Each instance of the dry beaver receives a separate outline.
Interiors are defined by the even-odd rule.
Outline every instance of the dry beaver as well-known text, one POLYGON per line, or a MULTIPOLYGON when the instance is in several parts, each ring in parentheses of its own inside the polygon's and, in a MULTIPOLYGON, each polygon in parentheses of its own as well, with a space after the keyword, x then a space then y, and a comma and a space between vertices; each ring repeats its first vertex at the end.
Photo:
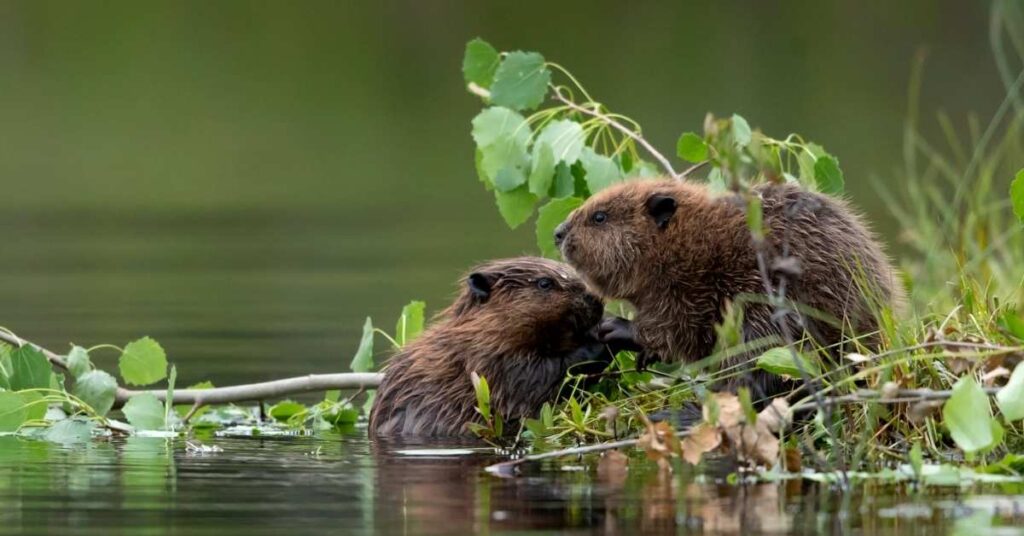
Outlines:
MULTIPOLYGON (((602 340, 632 343, 649 359, 694 361, 712 354, 716 343, 715 325, 721 322, 727 302, 743 302, 742 336, 745 343, 772 336, 779 345, 780 328, 773 317, 774 307, 765 303, 765 280, 759 267, 757 253, 746 219, 746 202, 737 194, 713 196, 705 186, 671 180, 644 180, 618 184, 594 195, 557 229, 554 237, 565 257, 603 297, 629 300, 637 309, 634 323, 618 319, 602 326, 602 340)), ((807 333, 823 346, 838 345, 846 336, 857 334, 870 344, 879 325, 875 314, 882 307, 893 307, 902 300, 895 272, 881 246, 859 216, 844 201, 787 184, 769 184, 753 188, 762 201, 765 239, 761 247, 773 292, 784 278, 786 299, 827 316, 791 313, 783 318, 796 340, 807 333)), ((762 396, 774 396, 789 387, 777 377, 760 372, 728 382, 727 389, 743 383, 762 396)), ((743 354, 723 364, 729 366, 751 358, 743 354)))
POLYGON ((370 432, 379 436, 447 436, 468 435, 466 423, 478 421, 475 392, 470 376, 473 371, 486 379, 490 387, 492 410, 501 415, 507 431, 515 433, 521 420, 536 416, 544 403, 554 401, 570 367, 575 372, 584 368, 603 369, 610 357, 606 346, 596 340, 596 328, 604 312, 602 302, 588 291, 571 266, 543 258, 523 257, 492 261, 475 268, 465 279, 465 287, 452 305, 439 314, 431 326, 390 360, 370 414, 370 432))

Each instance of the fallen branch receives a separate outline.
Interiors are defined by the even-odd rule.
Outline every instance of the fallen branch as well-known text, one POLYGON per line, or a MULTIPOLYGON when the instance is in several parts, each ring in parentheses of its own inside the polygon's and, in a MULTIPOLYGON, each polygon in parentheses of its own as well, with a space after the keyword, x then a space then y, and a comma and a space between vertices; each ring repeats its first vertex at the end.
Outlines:
MULTIPOLYGON (((571 448, 524 456, 516 459, 490 465, 485 468, 487 472, 504 477, 514 476, 516 467, 525 463, 572 455, 578 455, 636 446, 639 442, 638 438, 622 440, 571 448)), ((677 437, 684 437, 689 434, 689 430, 677 433, 677 437)))
MULTIPOLYGON (((370 389, 378 387, 384 377, 382 373, 335 373, 331 374, 315 374, 258 383, 207 389, 188 389, 174 390, 173 403, 197 406, 261 400, 284 397, 296 394, 337 389, 370 389)), ((39 351, 57 368, 63 371, 69 370, 63 357, 49 350, 9 333, 0 331, 0 340, 16 346, 30 345, 39 351)), ((134 396, 145 393, 154 395, 160 402, 166 399, 166 389, 152 390, 134 390, 118 387, 115 396, 115 406, 120 407, 134 396)))

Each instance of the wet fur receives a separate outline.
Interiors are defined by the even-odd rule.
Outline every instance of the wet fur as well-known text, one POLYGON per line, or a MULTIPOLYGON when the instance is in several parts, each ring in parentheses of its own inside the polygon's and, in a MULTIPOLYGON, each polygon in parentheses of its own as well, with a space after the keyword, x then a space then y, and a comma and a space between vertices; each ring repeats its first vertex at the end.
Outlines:
POLYGON ((393 357, 387 366, 370 415, 370 431, 377 436, 455 436, 468 434, 467 423, 480 421, 476 408, 476 398, 470 375, 474 371, 486 379, 490 387, 492 408, 503 417, 506 431, 515 434, 522 419, 536 417, 543 403, 554 401, 569 368, 604 359, 605 347, 594 338, 592 331, 600 320, 603 308, 600 300, 590 293, 571 267, 547 259, 524 257, 491 262, 477 267, 470 276, 485 279, 490 288, 486 297, 467 284, 451 306, 439 314, 427 330, 393 357), (538 289, 536 281, 544 276, 556 284, 549 290, 538 289))
MULTIPOLYGON (((670 361, 695 361, 713 353, 716 342, 715 324, 722 322, 725 303, 743 301, 743 295, 765 295, 754 243, 746 222, 746 202, 736 194, 713 197, 703 185, 666 180, 645 180, 616 185, 593 196, 565 221, 561 246, 564 256, 603 297, 628 300, 637 308, 631 334, 647 355, 670 361), (675 198, 676 209, 660 227, 650 208, 653 195, 675 198), (603 225, 592 221, 597 211, 608 213, 603 225)), ((762 200, 766 238, 762 248, 768 266, 787 256, 797 259, 800 270, 787 276, 787 299, 835 318, 833 323, 802 314, 785 317, 796 339, 807 333, 824 346, 840 343, 845 333, 867 334, 877 330, 876 304, 898 307, 903 298, 895 272, 877 239, 846 201, 807 191, 792 184, 771 184, 754 188, 762 200)), ((771 305, 745 302, 742 335, 745 342, 780 336, 771 305)), ((727 385, 749 384, 763 395, 777 394, 786 387, 776 376, 755 372, 727 385)), ((728 366, 752 357, 743 354, 723 364, 728 366)), ((773 286, 780 280, 772 274, 773 286)))

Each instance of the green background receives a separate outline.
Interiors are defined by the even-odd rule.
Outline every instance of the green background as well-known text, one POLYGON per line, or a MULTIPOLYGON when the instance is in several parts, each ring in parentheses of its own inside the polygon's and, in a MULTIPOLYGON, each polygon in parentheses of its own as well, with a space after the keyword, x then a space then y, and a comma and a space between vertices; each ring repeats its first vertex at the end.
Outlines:
POLYGON ((361 2, 0 2, 0 240, 3 246, 0 280, 1 325, 63 352, 67 344, 123 343, 147 334, 162 342, 186 383, 208 378, 222 384, 309 372, 342 371, 348 364, 366 314, 389 332, 404 302, 424 298, 433 313, 452 296, 458 276, 476 260, 535 252, 532 226, 509 232, 475 175, 469 123, 481 104, 464 90, 459 66, 465 41, 480 35, 502 50, 532 49, 569 68, 597 99, 639 121, 652 142, 670 154, 680 131, 700 131, 705 112, 738 113, 777 138, 796 131, 839 156, 850 194, 898 253, 898 231, 887 216, 871 181, 898 185, 909 77, 915 54, 927 53, 921 108, 925 133, 938 137, 933 112, 943 108, 966 133, 968 111, 988 118, 1003 95, 988 45, 988 3, 914 0, 897 2, 361 2))

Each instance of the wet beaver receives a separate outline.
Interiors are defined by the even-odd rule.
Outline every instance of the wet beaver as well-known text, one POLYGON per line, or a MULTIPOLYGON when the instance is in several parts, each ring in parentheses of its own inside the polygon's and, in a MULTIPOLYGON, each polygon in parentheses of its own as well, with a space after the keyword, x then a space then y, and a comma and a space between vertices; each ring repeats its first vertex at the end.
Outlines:
POLYGON ((603 314, 602 301, 588 291, 571 266, 543 258, 523 257, 492 261, 475 268, 465 279, 465 287, 451 306, 441 312, 430 327, 389 361, 370 415, 370 432, 379 436, 447 436, 468 435, 466 423, 478 421, 475 391, 470 379, 473 371, 486 379, 490 387, 492 409, 506 422, 505 430, 515 433, 522 419, 535 417, 545 402, 554 401, 568 370, 583 371, 579 368, 602 370, 611 357, 605 345, 596 340, 596 328, 603 314))
MULTIPOLYGON (((746 218, 746 203, 740 194, 712 195, 705 186, 673 180, 643 180, 619 184, 598 193, 570 215, 554 234, 564 256, 603 297, 629 300, 637 310, 634 323, 619 319, 602 324, 602 340, 631 344, 649 359, 694 361, 712 355, 716 342, 715 325, 721 322, 726 303, 743 303, 742 337, 745 343, 771 336, 779 346, 781 329, 772 316, 775 308, 766 303, 765 283, 746 218)), ((809 191, 793 184, 767 184, 753 188, 762 201, 765 239, 760 247, 770 272, 768 285, 780 285, 784 274, 786 299, 803 306, 805 314, 788 314, 783 319, 795 340, 807 333, 823 346, 836 345, 847 335, 859 334, 869 343, 878 328, 875 311, 900 301, 902 293, 896 282, 896 274, 880 245, 861 219, 844 201, 809 191)), ((789 387, 776 376, 758 371, 728 382, 726 389, 748 384, 757 396, 777 395, 789 387)), ((722 365, 735 365, 753 356, 739 355, 722 365)))

